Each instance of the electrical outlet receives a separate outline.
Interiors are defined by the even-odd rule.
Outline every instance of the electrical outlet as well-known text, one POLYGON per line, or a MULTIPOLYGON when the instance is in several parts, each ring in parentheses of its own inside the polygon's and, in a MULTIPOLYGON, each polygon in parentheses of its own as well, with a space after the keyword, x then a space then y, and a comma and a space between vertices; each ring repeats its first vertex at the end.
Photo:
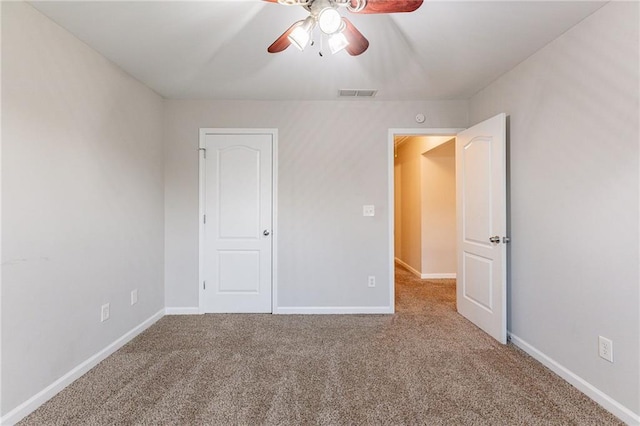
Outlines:
POLYGON ((363 205, 363 216, 368 216, 370 217, 375 216, 375 206, 373 205, 363 205))
POLYGON ((110 315, 110 305, 111 304, 107 303, 101 306, 101 322, 103 322, 109 319, 110 315))
POLYGON ((368 279, 368 287, 375 287, 376 282, 375 280, 375 276, 369 276, 368 279))
POLYGON ((139 290, 135 289, 131 291, 131 305, 135 305, 138 301, 138 291, 139 290))
POLYGON ((613 363, 613 342, 609 339, 599 335, 598 343, 599 351, 599 356, 604 359, 612 363, 613 363))

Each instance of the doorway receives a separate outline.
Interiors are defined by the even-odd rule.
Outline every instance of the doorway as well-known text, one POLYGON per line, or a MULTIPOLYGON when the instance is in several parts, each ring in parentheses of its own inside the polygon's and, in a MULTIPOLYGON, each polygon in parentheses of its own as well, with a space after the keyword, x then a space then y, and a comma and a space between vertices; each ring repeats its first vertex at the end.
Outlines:
MULTIPOLYGON (((396 142, 408 142, 408 138, 427 137, 441 137, 439 145, 455 137, 458 133, 465 129, 459 128, 391 128, 388 134, 388 153, 389 199, 389 206, 395 206, 391 210, 389 217, 389 228, 390 232, 389 241, 389 264, 391 273, 390 300, 394 303, 396 294, 395 281, 396 259, 396 233, 403 232, 402 227, 402 221, 396 221, 396 201, 395 194, 397 190, 401 190, 401 188, 396 188, 395 169, 396 142)), ((430 151, 428 145, 422 152, 430 151)), ((431 148, 434 148, 439 144, 434 142, 431 148)))
MULTIPOLYGON (((456 237, 455 250, 457 254, 456 283, 456 304, 458 312, 500 342, 506 344, 507 326, 506 279, 507 275, 506 246, 510 239, 507 234, 506 167, 507 115, 502 113, 466 129, 424 129, 417 131, 402 129, 389 129, 389 205, 395 205, 395 164, 396 138, 413 135, 430 136, 447 136, 455 139, 456 237)), ((390 214, 390 270, 395 271, 395 214, 390 214)), ((393 296, 391 300, 395 302, 395 279, 391 291, 393 296)), ((414 230, 410 235, 415 239, 417 235, 421 235, 422 226, 419 233, 414 230)), ((422 259, 420 255, 418 266, 422 269, 422 259)), ((405 224, 400 222, 400 234, 405 224)), ((430 150, 426 146, 420 153, 430 150)), ((423 273, 414 267, 417 273, 423 273)), ((414 262, 418 259, 414 254, 414 262)))
POLYGON ((456 231, 455 140, 454 135, 399 135, 394 138, 394 261, 421 279, 456 278, 456 231))

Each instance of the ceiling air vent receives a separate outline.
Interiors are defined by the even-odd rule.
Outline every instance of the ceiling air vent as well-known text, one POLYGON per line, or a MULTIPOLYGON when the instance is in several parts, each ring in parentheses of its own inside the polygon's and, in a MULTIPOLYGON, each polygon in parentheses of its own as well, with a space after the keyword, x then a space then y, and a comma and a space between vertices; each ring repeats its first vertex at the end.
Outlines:
POLYGON ((339 92, 339 97, 373 97, 377 94, 377 90, 364 90, 344 89, 340 89, 339 92))

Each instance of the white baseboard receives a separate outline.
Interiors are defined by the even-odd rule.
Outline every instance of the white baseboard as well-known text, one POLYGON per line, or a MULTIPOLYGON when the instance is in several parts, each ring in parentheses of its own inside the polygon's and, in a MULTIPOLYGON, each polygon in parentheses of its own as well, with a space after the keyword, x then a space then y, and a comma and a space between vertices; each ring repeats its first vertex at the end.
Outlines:
POLYGON ((618 418, 629 425, 640 425, 640 415, 635 413, 579 376, 546 355, 528 343, 513 334, 509 333, 512 343, 517 346, 561 377, 618 418))
POLYGON ((395 260, 395 262, 407 269, 412 273, 418 277, 419 277, 420 279, 422 274, 411 266, 400 259, 396 257, 395 260))
POLYGON ((456 279, 456 273, 435 273, 423 274, 400 259, 395 257, 395 262, 407 269, 412 273, 418 277, 422 279, 456 279))
POLYGON ((165 311, 165 315, 199 315, 200 311, 198 307, 166 307, 164 313, 165 311))
POLYGON ((430 274, 421 274, 421 278, 424 279, 456 279, 457 275, 456 273, 432 273, 430 274))
POLYGON ((286 315, 291 314, 318 315, 333 314, 393 314, 394 310, 393 307, 387 306, 374 306, 370 307, 275 307, 273 314, 282 314, 286 315))
POLYGON ((20 421, 73 382, 123 346, 164 316, 164 309, 162 309, 129 331, 112 343, 77 366, 48 386, 9 412, 0 419, 0 424, 10 426, 20 421))

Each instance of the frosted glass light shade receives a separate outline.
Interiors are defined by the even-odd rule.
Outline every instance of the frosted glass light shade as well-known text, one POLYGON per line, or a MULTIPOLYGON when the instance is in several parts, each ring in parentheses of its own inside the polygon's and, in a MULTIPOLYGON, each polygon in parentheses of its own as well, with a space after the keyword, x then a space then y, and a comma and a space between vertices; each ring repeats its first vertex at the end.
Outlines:
POLYGON ((302 51, 306 46, 309 42, 310 36, 309 32, 305 30, 302 26, 297 26, 291 33, 288 37, 289 41, 297 48, 302 51))
POLYGON ((304 50, 310 40, 312 31, 315 26, 315 20, 312 16, 308 16, 302 23, 292 30, 292 31, 287 38, 294 46, 300 50, 304 50))
POLYGON ((342 32, 338 33, 332 34, 329 38, 328 42, 331 53, 334 54, 342 50, 347 47, 349 43, 345 35, 342 32))

